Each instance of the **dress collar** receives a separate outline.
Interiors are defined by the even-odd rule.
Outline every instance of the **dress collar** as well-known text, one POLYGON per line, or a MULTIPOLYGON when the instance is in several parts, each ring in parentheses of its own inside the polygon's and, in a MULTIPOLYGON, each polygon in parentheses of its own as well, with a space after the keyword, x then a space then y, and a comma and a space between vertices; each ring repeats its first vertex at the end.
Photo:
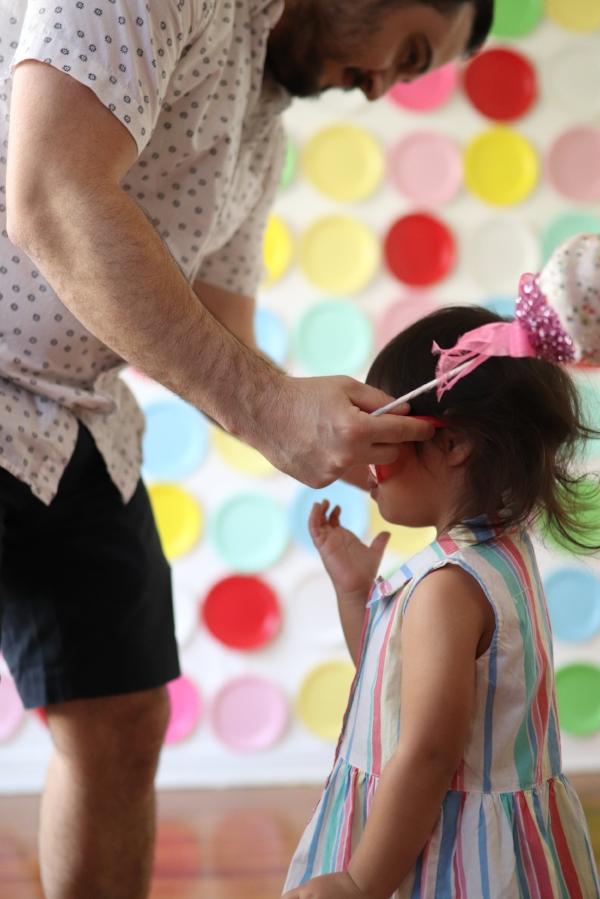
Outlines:
POLYGON ((466 521, 452 528, 410 559, 388 578, 378 577, 375 581, 367 605, 369 607, 379 601, 389 599, 399 591, 411 579, 457 551, 481 543, 491 540, 499 534, 499 529, 491 527, 485 517, 481 517, 466 521))

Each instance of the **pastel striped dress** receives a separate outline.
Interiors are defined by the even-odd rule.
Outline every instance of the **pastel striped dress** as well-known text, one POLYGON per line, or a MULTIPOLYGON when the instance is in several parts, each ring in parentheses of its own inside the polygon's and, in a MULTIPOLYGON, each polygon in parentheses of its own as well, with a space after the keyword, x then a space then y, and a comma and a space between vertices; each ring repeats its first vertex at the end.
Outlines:
POLYGON ((533 548, 527 535, 517 530, 501 536, 486 527, 471 523, 474 528, 458 527, 429 546, 386 581, 377 579, 369 602, 359 663, 332 772, 320 801, 293 858, 285 887, 286 891, 318 875, 345 870, 361 835, 382 770, 398 744, 401 728, 400 689, 402 670, 400 640, 403 614, 416 585, 428 572, 448 564, 458 565, 476 577, 494 609, 497 627, 490 648, 476 661, 476 688, 474 709, 464 754, 427 844, 396 894, 397 899, 599 899, 600 887, 587 826, 578 797, 561 770, 561 755, 553 673, 551 628, 533 548))

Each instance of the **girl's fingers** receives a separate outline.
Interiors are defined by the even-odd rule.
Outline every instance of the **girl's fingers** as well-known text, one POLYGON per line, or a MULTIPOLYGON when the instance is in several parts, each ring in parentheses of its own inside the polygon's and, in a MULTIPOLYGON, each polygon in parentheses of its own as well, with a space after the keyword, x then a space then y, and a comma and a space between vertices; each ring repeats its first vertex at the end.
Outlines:
POLYGON ((375 537, 371 544, 370 548, 376 552, 381 556, 383 556, 384 551, 391 536, 391 532, 382 532, 375 537))
POLYGON ((334 526, 339 526, 340 522, 339 521, 341 513, 341 507, 337 504, 332 511, 329 518, 329 523, 334 526))

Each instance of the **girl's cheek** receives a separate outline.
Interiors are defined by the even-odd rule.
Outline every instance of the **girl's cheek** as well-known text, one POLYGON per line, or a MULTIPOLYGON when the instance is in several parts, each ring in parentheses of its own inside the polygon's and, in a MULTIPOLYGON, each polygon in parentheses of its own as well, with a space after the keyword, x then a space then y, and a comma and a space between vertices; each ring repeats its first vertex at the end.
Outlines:
POLYGON ((401 445, 399 454, 396 460, 392 463, 388 465, 378 465, 379 475, 379 484, 396 476, 402 475, 407 465, 415 453, 414 446, 412 443, 406 443, 401 445))

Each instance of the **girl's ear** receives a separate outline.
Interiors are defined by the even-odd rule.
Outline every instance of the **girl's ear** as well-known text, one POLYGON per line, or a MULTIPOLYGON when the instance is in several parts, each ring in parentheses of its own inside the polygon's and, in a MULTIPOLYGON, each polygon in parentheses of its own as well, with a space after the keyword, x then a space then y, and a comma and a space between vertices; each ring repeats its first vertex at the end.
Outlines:
POLYGON ((438 446, 443 452, 449 465, 453 467, 458 467, 465 464, 469 459, 473 451, 473 446, 471 442, 463 432, 454 428, 448 427, 438 431, 435 436, 435 441, 438 446))

